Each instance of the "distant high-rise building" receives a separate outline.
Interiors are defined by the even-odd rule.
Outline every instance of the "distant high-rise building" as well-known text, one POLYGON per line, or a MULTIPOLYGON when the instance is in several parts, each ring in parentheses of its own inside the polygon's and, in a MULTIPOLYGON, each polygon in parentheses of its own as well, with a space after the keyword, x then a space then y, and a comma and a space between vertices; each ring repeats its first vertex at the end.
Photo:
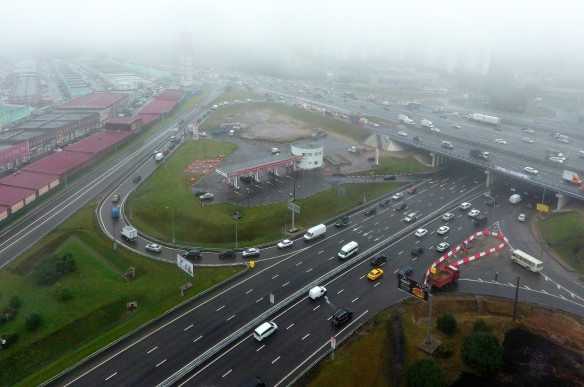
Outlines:
POLYGON ((193 65, 193 46, 191 33, 186 33, 181 34, 180 41, 180 66, 179 70, 180 78, 180 84, 186 87, 193 86, 194 82, 193 81, 194 70, 193 65))
POLYGON ((428 50, 428 61, 430 65, 439 69, 445 70, 452 73, 461 71, 485 75, 489 73, 491 58, 491 52, 487 45, 478 43, 470 44, 457 43, 450 41, 444 42, 437 42, 431 45, 428 50))

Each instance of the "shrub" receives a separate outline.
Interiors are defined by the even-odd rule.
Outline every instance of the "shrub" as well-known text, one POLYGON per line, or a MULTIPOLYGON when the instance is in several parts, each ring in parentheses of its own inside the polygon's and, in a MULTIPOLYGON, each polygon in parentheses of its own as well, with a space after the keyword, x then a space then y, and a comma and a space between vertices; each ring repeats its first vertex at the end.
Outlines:
POLYGON ((75 271, 76 267, 72 254, 67 253, 60 256, 54 255, 35 264, 33 268, 33 277, 36 283, 40 285, 50 285, 56 282, 61 275, 70 272, 75 271))
POLYGON ((27 317, 26 322, 26 329, 31 332, 36 331, 42 324, 42 320, 41 316, 37 313, 32 313, 27 317))
POLYGON ((421 359, 416 361, 405 370, 404 378, 405 386, 408 387, 445 387, 449 385, 440 366, 436 361, 430 358, 426 359, 421 359))
POLYGON ((6 349, 10 347, 16 343, 18 341, 19 337, 17 333, 8 333, 10 334, 5 334, 1 335, 2 339, 5 340, 5 344, 3 345, 2 346, 3 349, 6 349))
POLYGON ((455 318, 452 314, 448 313, 445 313, 438 317, 437 322, 437 326, 439 330, 449 335, 451 335, 456 331, 457 323, 455 318))
POLYGON ((10 306, 15 309, 19 309, 22 304, 21 299, 19 298, 20 297, 16 295, 12 297, 10 301, 10 306))
POLYGON ((448 358, 452 356, 454 352, 454 351, 451 346, 447 343, 443 343, 437 348, 436 353, 436 355, 442 358, 448 358))
POLYGON ((495 375, 501 367, 503 362, 502 348, 494 334, 486 332, 477 332, 464 337, 463 341, 463 345, 461 349, 461 357, 464 362, 481 376, 485 377, 495 375))
POLYGON ((490 332, 490 329, 486 323, 483 319, 477 319, 473 325, 473 330, 475 333, 478 332, 490 332))
POLYGON ((70 288, 66 286, 57 286, 55 290, 55 295, 58 300, 63 301, 67 301, 73 298, 73 294, 70 288))

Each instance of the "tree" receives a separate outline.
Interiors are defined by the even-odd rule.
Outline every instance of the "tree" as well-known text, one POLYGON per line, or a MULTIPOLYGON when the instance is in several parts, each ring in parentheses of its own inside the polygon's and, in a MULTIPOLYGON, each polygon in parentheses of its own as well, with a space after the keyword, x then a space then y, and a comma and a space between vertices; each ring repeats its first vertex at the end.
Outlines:
POLYGON ((457 325, 456 319, 455 318, 452 314, 448 313, 445 313, 438 317, 437 322, 437 326, 439 330, 449 335, 451 335, 455 332, 457 325))
POLYGON ((21 308, 20 307, 22 303, 20 297, 17 295, 16 295, 12 297, 10 301, 10 306, 15 309, 21 308))
POLYGON ((440 366, 436 361, 430 358, 417 360, 405 370, 404 380, 406 387, 445 387, 449 385, 440 366))
POLYGON ((488 332, 476 332, 464 337, 463 341, 463 345, 461 349, 461 357, 464 362, 481 376, 485 377, 495 375, 501 367, 503 363, 503 359, 502 348, 498 341, 497 337, 493 334, 488 332))
POLYGON ((32 313, 27 317, 26 322, 26 329, 31 332, 37 330, 42 324, 42 320, 41 316, 37 313, 32 313))
POLYGON ((486 323, 483 319, 477 319, 473 325, 473 331, 476 332, 490 332, 490 329, 486 323))

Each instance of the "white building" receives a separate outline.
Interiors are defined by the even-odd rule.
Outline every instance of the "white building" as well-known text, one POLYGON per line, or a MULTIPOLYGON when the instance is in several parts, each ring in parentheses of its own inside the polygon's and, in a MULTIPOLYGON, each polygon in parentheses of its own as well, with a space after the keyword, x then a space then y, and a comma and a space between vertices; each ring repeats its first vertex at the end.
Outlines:
POLYGON ((303 156, 301 160, 297 166, 301 169, 308 170, 319 168, 321 168, 323 164, 323 145, 320 143, 312 141, 301 140, 296 142, 291 145, 291 154, 298 156, 303 156))

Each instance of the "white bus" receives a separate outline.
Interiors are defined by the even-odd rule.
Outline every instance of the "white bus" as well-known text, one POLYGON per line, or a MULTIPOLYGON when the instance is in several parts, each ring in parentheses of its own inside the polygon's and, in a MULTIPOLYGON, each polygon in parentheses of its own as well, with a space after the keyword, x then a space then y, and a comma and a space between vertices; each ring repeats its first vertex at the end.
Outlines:
POLYGON ((543 262, 531 256, 520 250, 512 250, 512 258, 511 256, 512 261, 520 265, 533 272, 538 272, 542 270, 543 266, 543 262))

